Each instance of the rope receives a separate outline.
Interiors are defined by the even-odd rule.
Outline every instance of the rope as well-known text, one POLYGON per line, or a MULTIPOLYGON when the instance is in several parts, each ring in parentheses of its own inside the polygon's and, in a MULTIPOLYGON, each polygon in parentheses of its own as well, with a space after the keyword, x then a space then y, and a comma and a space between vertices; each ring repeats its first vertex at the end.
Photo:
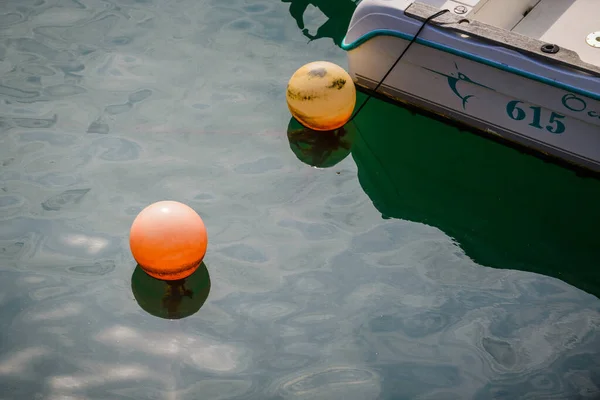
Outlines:
MULTIPOLYGON (((373 91, 376 92, 388 76, 405 54, 412 44, 416 42, 417 38, 425 26, 432 20, 445 13, 449 11, 448 9, 444 9, 432 15, 425 20, 417 32, 413 37, 407 46, 402 52, 391 67, 376 86, 373 91)), ((356 112, 350 119, 348 122, 352 121, 359 113, 364 107, 371 98, 373 96, 369 93, 367 98, 361 105, 356 112)))

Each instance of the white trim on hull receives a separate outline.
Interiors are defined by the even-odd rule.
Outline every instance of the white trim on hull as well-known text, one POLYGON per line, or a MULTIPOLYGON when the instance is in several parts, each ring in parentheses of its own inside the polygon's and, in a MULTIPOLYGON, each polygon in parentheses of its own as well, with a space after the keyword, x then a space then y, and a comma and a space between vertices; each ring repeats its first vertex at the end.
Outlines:
MULTIPOLYGON (((600 100, 600 80, 596 75, 541 62, 513 51, 468 37, 464 37, 429 25, 423 31, 423 41, 415 41, 378 91, 389 98, 412 104, 528 147, 600 173, 600 100), (444 51, 432 44, 453 45, 457 52, 444 51), (511 63, 521 71, 527 71, 525 75, 511 72, 511 63), (505 64, 507 68, 496 68, 490 65, 494 62, 505 64), (532 79, 526 75, 536 73, 543 79, 532 79), (473 54, 477 57, 461 57, 461 52, 473 54), (483 55, 489 63, 476 60, 483 55), (548 78, 553 79, 548 85, 543 82, 548 78)), ((394 63, 422 22, 400 13, 393 17, 382 13, 381 0, 362 0, 362 14, 358 8, 346 39, 350 37, 361 44, 345 44, 348 51, 349 71, 356 84, 372 90, 394 63), (377 6, 377 13, 365 13, 365 2, 377 6), (398 30, 396 35, 391 27, 403 26, 408 32, 398 30), (370 20, 371 30, 360 24, 370 20)))

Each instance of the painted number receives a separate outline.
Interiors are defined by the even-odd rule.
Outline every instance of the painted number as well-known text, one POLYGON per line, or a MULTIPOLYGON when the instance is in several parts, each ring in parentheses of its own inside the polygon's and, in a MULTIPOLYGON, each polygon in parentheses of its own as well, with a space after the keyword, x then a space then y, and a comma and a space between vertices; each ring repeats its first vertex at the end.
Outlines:
MULTIPOLYGON (((551 113, 548 123, 545 127, 546 130, 554 134, 560 134, 566 131, 565 124, 559 120, 565 118, 565 116, 552 112, 551 113)), ((506 107, 506 111, 509 117, 514 120, 521 121, 528 117, 525 110, 518 105, 523 101, 515 100, 508 103, 506 107)), ((535 106, 528 107, 534 112, 529 125, 537 129, 541 129, 545 128, 541 125, 542 111, 541 107, 535 106)))

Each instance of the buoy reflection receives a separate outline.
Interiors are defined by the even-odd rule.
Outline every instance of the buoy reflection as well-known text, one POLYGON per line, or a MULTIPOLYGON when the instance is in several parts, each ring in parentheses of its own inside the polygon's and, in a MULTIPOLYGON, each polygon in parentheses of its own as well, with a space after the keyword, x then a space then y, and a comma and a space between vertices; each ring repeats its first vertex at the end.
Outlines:
POLYGON ((194 314, 202 307, 208 297, 211 285, 210 278, 206 265, 202 262, 196 271, 186 278, 178 280, 174 280, 168 281, 156 279, 145 273, 141 267, 137 265, 132 275, 131 281, 132 291, 135 298, 140 307, 151 315, 161 318, 168 319, 181 319, 194 314))
POLYGON ((335 130, 329 131, 316 131, 306 127, 299 123, 296 119, 292 117, 288 125, 287 132, 288 140, 292 151, 300 161, 308 165, 319 168, 328 168, 337 164, 347 157, 351 151, 352 144, 356 136, 356 127, 352 121, 341 127, 335 130))

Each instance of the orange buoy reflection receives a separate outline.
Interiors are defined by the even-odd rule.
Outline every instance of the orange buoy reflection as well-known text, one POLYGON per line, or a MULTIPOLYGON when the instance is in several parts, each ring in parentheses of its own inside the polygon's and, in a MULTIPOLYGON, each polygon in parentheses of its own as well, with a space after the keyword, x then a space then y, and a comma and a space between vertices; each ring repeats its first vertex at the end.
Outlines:
POLYGON ((194 314, 201 308, 207 299, 210 292, 211 284, 209 273, 205 264, 201 263, 194 273, 184 279, 167 281, 154 278, 144 272, 138 263, 131 277, 131 286, 134 297, 141 308, 150 314, 160 318, 171 319, 181 319, 194 314))

